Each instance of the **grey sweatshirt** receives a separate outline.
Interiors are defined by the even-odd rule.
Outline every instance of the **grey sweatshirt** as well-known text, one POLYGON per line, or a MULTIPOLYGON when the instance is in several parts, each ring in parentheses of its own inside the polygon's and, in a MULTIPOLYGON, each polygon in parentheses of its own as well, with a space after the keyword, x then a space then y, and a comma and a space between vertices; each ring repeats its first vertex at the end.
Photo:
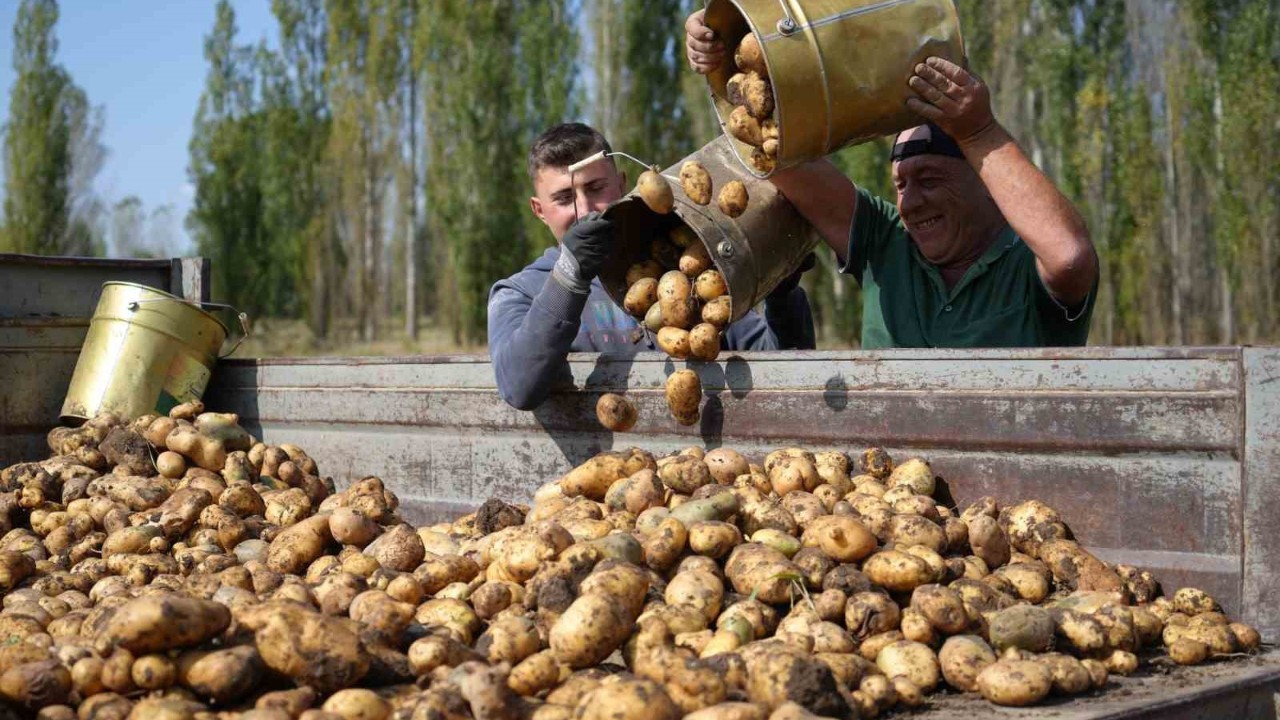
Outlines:
MULTIPOLYGON (((652 335, 612 300, 597 279, 593 281, 589 295, 574 293, 551 278, 551 271, 561 250, 552 247, 522 271, 493 285, 488 302, 488 345, 501 398, 516 408, 529 411, 542 403, 553 387, 573 385, 566 356, 570 352, 596 352, 623 357, 657 349, 652 335)), ((814 325, 804 289, 797 287, 784 297, 766 300, 764 317, 752 310, 726 330, 722 342, 725 350, 758 350, 811 349, 815 347, 814 325)))

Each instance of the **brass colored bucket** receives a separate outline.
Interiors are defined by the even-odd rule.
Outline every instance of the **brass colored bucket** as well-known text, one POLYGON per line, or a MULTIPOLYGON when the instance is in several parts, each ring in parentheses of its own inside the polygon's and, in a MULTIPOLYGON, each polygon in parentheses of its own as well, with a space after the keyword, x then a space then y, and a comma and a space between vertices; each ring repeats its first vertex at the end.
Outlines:
MULTIPOLYGON (((773 89, 780 142, 775 167, 784 168, 829 155, 836 150, 922 124, 924 120, 906 108, 905 101, 915 93, 906 85, 915 65, 930 56, 939 56, 965 66, 965 54, 954 0, 708 0, 705 21, 727 45, 726 63, 707 76, 713 102, 723 127, 733 108, 726 98, 726 83, 736 71, 731 53, 746 32, 754 32, 760 42, 773 89)), ((754 174, 766 178, 750 165, 751 147, 730 137, 740 161, 754 174)))
POLYGON ((722 273, 732 299, 732 319, 736 320, 762 301, 784 279, 796 270, 803 260, 821 241, 820 235, 776 189, 771 182, 754 177, 737 160, 728 140, 722 136, 662 172, 674 186, 675 205, 671 215, 656 215, 633 191, 607 209, 603 216, 614 221, 616 249, 599 276, 604 287, 615 302, 621 307, 627 291, 626 272, 633 264, 650 258, 652 240, 663 237, 680 219, 694 231, 706 247, 717 269, 722 273), (745 213, 732 219, 719 211, 714 197, 709 206, 694 205, 679 188, 679 167, 687 160, 697 160, 709 171, 716 192, 732 179, 742 181, 750 197, 745 213))
POLYGON ((218 352, 228 334, 228 328, 213 315, 180 298, 143 285, 124 282, 106 282, 91 322, 60 414, 63 420, 84 420, 106 411, 131 419, 150 413, 167 413, 173 406, 201 398, 218 357, 218 352))

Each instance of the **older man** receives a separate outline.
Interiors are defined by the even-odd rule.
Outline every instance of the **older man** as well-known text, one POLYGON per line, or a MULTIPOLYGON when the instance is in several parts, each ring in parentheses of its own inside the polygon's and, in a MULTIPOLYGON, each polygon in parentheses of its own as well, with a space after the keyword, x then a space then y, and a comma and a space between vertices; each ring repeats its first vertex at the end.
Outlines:
MULTIPOLYGON (((776 186, 821 233, 840 261, 842 270, 860 281, 864 298, 862 341, 863 347, 984 347, 1085 345, 1099 276, 1097 257, 1081 216, 1054 184, 1032 164, 1011 136, 993 117, 988 89, 981 79, 943 58, 927 58, 907 81, 915 96, 906 105, 928 123, 898 134, 891 159, 897 206, 858 188, 828 161, 822 160, 776 172, 771 178, 776 186)), ((724 46, 704 23, 701 11, 690 16, 686 24, 687 57, 696 72, 708 73, 726 60, 724 46)))

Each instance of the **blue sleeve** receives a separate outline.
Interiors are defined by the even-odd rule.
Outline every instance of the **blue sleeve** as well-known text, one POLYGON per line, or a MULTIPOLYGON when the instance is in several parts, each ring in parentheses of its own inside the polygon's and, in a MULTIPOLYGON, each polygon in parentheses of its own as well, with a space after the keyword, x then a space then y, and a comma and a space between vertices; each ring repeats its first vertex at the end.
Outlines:
POLYGON ((575 293, 560 285, 549 274, 542 290, 533 298, 506 283, 497 283, 491 292, 488 307, 488 345, 500 395, 509 404, 521 410, 531 410, 543 402, 554 385, 572 381, 567 356, 578 333, 587 295, 575 293))
POLYGON ((814 322, 805 291, 802 287, 797 286, 784 297, 765 300, 765 322, 776 338, 777 350, 810 350, 816 348, 816 336, 814 322))

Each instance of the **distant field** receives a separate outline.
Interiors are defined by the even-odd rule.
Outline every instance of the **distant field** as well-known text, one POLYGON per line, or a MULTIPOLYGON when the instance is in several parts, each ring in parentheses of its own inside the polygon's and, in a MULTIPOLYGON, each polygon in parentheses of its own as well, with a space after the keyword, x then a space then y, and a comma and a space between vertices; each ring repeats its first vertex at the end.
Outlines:
POLYGON ((423 355, 485 352, 485 345, 462 345, 455 343, 451 333, 445 328, 425 323, 421 325, 418 341, 408 339, 399 320, 382 328, 379 339, 371 343, 360 341, 355 331, 354 323, 340 323, 325 341, 317 341, 304 321, 266 318, 255 321, 250 337, 233 353, 235 358, 310 356, 376 356, 423 355))

